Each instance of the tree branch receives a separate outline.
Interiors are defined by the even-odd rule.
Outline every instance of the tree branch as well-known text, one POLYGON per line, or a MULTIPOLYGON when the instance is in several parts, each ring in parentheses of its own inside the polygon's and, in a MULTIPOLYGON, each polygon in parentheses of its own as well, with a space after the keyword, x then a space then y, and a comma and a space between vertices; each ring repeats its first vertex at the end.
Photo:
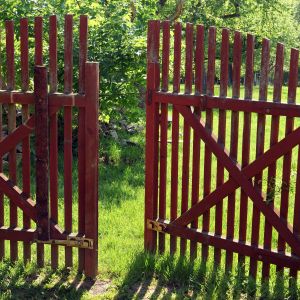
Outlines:
POLYGON ((175 21, 179 18, 182 13, 185 0, 177 0, 177 2, 174 14, 173 15, 169 17, 169 19, 171 22, 175 21))

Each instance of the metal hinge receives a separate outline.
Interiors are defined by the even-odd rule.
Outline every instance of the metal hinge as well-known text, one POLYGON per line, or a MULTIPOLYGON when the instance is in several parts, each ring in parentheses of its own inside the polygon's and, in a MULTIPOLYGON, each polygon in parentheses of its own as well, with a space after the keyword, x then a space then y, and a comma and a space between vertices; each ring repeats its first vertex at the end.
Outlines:
POLYGON ((147 220, 147 229, 148 229, 160 232, 164 232, 166 228, 166 224, 162 223, 161 222, 148 219, 147 220))
POLYGON ((75 247, 89 249, 93 249, 93 239, 91 239, 83 237, 76 237, 68 236, 66 240, 60 240, 52 239, 44 241, 40 240, 35 240, 35 242, 43 244, 61 245, 64 246, 75 247))

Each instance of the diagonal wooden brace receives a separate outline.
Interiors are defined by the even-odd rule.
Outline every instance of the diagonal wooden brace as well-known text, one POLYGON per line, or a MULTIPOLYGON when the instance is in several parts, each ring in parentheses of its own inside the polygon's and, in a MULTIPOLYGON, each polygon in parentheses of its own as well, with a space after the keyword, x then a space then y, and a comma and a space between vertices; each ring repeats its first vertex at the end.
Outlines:
MULTIPOLYGON (((291 149, 297 145, 300 138, 300 128, 298 128, 272 147, 261 156, 247 166, 241 170, 247 178, 251 178, 276 161, 280 157, 286 153, 291 149)), ((173 221, 175 225, 176 224, 185 226, 192 222, 196 218, 203 214, 207 210, 221 201, 236 189, 240 187, 234 179, 230 178, 229 180, 224 183, 215 190, 205 197, 183 214, 175 220, 173 221)))
POLYGON ((293 234, 292 229, 287 227, 286 221, 281 219, 278 214, 263 201, 263 198, 260 193, 251 183, 245 175, 231 158, 223 147, 219 145, 215 136, 205 128, 205 125, 201 119, 200 121, 191 113, 190 108, 176 105, 175 108, 182 114, 185 119, 194 130, 197 135, 202 139, 220 161, 223 166, 227 169, 230 175, 251 199, 256 207, 263 213, 267 220, 278 232, 286 241, 297 255, 300 255, 300 242, 297 237, 293 234))

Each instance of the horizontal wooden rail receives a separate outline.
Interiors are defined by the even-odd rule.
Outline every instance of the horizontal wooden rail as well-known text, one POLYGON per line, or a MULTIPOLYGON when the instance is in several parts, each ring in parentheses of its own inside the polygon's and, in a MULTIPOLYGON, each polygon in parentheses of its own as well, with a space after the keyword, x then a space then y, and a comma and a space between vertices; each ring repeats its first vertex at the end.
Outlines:
MULTIPOLYGON (((57 93, 53 93, 48 95, 49 107, 75 106, 78 107, 85 107, 86 104, 85 99, 85 95, 80 94, 76 94, 70 93, 71 94, 57 93)), ((0 90, 0 103, 5 104, 23 104, 21 105, 30 104, 34 104, 34 93, 32 92, 9 91, 6 90, 0 90)))
POLYGON ((33 241, 36 237, 36 230, 34 229, 10 228, 12 227, 3 226, 1 227, 0 228, 0 239, 6 240, 19 241, 24 241, 29 242, 33 241))
POLYGON ((161 220, 157 221, 153 220, 149 220, 150 223, 157 224, 155 228, 159 228, 159 231, 180 237, 188 239, 192 241, 199 242, 205 245, 217 247, 221 249, 228 250, 248 256, 267 263, 275 264, 282 267, 296 268, 300 269, 300 258, 296 256, 291 255, 287 253, 286 254, 280 253, 276 250, 267 250, 260 246, 253 246, 249 243, 245 242, 240 242, 235 239, 229 239, 221 235, 216 235, 209 232, 205 232, 195 229, 170 224, 168 220, 161 220))
POLYGON ((163 92, 159 91, 157 92, 153 92, 152 96, 154 101, 158 103, 169 103, 175 105, 191 106, 200 107, 201 110, 212 109, 216 109, 247 112, 258 113, 268 115, 280 116, 295 117, 300 117, 300 105, 287 103, 271 102, 265 101, 247 100, 236 98, 222 97, 202 95, 179 94, 168 92, 163 92))

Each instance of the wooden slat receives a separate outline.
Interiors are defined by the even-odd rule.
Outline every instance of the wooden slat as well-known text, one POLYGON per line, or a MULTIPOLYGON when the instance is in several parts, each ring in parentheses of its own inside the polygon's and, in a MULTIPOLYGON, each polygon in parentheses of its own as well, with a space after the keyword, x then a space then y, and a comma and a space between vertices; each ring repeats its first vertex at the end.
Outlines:
MULTIPOLYGON (((300 150, 298 145, 298 149, 297 168, 296 184, 295 199, 294 211, 293 224, 293 233, 297 236, 299 237, 300 233, 300 217, 299 219, 300 211, 300 150)), ((292 268, 290 274, 291 276, 296 277, 299 269, 295 268, 292 268)), ((292 254, 296 254, 293 252, 292 250, 292 254)))
POLYGON ((84 93, 85 75, 85 64, 87 60, 88 44, 88 18, 85 14, 80 16, 79 35, 79 93, 84 93))
MULTIPOLYGON (((84 234, 85 228, 85 187, 85 155, 85 108, 79 108, 78 117, 78 230, 79 234, 84 234)), ((87 16, 80 16, 79 35, 79 93, 82 94, 85 92, 85 64, 87 60, 88 36, 88 20, 87 16)), ((80 248, 78 253, 79 257, 78 262, 78 267, 79 271, 83 271, 84 267, 85 250, 80 248)))
POLYGON ((86 188, 85 203, 86 207, 85 208, 86 215, 85 224, 85 236, 94 240, 93 249, 85 249, 85 276, 95 278, 98 272, 98 168, 99 146, 99 122, 98 117, 99 113, 98 109, 99 101, 99 63, 86 63, 85 70, 86 74, 85 75, 86 101, 88 102, 86 112, 86 131, 85 129, 86 137, 86 166, 90 166, 85 171, 86 188))
MULTIPOLYGON (((181 213, 184 213, 188 208, 189 191, 190 155, 190 127, 184 119, 183 138, 183 147, 182 170, 182 192, 181 213)), ((193 69, 193 25, 190 23, 186 23, 186 42, 185 65, 185 94, 190 94, 192 91, 193 69)), ((181 239, 180 249, 181 255, 185 255, 187 242, 186 239, 181 239)))
MULTIPOLYGON (((283 81, 284 52, 284 45, 279 43, 277 44, 276 57, 274 79, 273 102, 281 102, 281 97, 283 81)), ((268 167, 268 175, 267 196, 268 202, 270 207, 274 207, 274 194, 276 175, 276 161, 268 167)), ((279 116, 272 116, 271 124, 270 145, 271 147, 278 142, 279 128, 279 116)), ((264 249, 271 249, 272 233, 272 226, 267 222, 265 223, 264 238, 264 249)), ((270 272, 270 265, 264 262, 262 270, 263 279, 268 279, 270 272)))
MULTIPOLYGON (((197 25, 196 40, 195 63, 195 94, 201 94, 203 85, 204 59, 204 25, 197 25)), ((198 202, 199 196, 200 169, 200 141, 194 131, 193 136, 193 153, 192 184, 192 193, 191 206, 194 206, 198 202)), ((197 255, 197 243, 191 240, 190 247, 190 253, 191 259, 195 259, 197 255)), ((200 119, 200 111, 199 107, 194 107, 194 114, 200 119)), ((191 228, 198 228, 198 220, 196 220, 191 223, 191 228)))
POLYGON ((152 91, 159 89, 159 66, 157 65, 159 60, 159 48, 160 26, 160 21, 149 21, 148 26, 147 57, 147 85, 146 108, 146 138, 145 159, 146 163, 145 168, 145 216, 144 225, 145 229, 144 238, 144 247, 149 251, 156 251, 157 234, 147 228, 147 219, 152 219, 157 217, 157 168, 158 164, 157 147, 158 137, 157 132, 158 126, 156 125, 158 118, 158 105, 155 105, 151 98, 152 91))
MULTIPOLYGON (((262 43, 261 64, 261 71, 259 93, 259 101, 266 101, 267 99, 268 82, 269 64, 270 55, 269 53, 270 49, 269 40, 264 38, 262 43)), ((264 150, 265 130, 265 115, 258 114, 257 125, 257 131, 256 154, 256 158, 263 154, 264 150)), ((251 245, 256 246, 258 245, 259 238, 260 224, 260 212, 258 208, 254 204, 253 211, 252 224, 251 241, 251 245)), ((257 260, 250 258, 250 275, 254 278, 256 278, 257 270, 257 260)), ((262 191, 262 172, 261 172, 255 176, 254 183, 255 186, 258 191, 262 191)))
MULTIPOLYGON (((233 54, 233 74, 232 97, 235 98, 239 98, 240 94, 240 82, 241 62, 242 40, 241 33, 236 31, 234 35, 233 54)), ((239 112, 232 112, 231 119, 231 128, 230 151, 230 156, 232 160, 237 160, 238 143, 239 127, 239 112)), ((228 198, 227 221, 227 233, 226 235, 228 239, 234 238, 234 233, 235 211, 235 191, 234 193, 229 194, 228 198)), ((231 270, 233 258, 233 253, 227 250, 226 255, 226 267, 231 270)))
POLYGON ((34 28, 35 46, 35 57, 34 61, 35 65, 42 65, 43 63, 43 18, 41 17, 35 17, 34 22, 34 28))
MULTIPOLYGON (((252 99, 253 92, 254 62, 254 36, 248 33, 247 38, 246 66, 245 81, 245 91, 244 98, 250 100, 252 99)), ((244 112, 244 123, 243 127, 242 148, 242 168, 246 167, 249 163, 250 151, 250 145, 251 123, 251 114, 248 112, 244 112)), ((241 189, 240 213, 239 218, 239 242, 246 242, 247 229, 248 211, 248 198, 246 193, 241 189)), ((239 253, 239 262, 240 266, 244 269, 245 257, 239 253)))
MULTIPOLYGON (((228 78, 229 49, 229 29, 223 29, 222 32, 221 57, 220 85, 220 96, 225 97, 227 96, 228 78)), ((223 145, 225 145, 226 129, 226 110, 219 110, 218 137, 218 142, 223 145)), ((218 235, 222 235, 223 217, 223 200, 216 205, 215 220, 215 233, 218 235)), ((224 180, 224 168, 218 160, 217 165, 217 176, 216 185, 217 187, 223 184, 224 180)), ((216 264, 220 264, 221 256, 221 250, 215 247, 214 252, 214 259, 216 264)))
MULTIPOLYGON (((43 18, 41 17, 35 17, 34 22, 34 33, 35 45, 34 64, 37 65, 42 65, 43 63, 43 18)), ((39 243, 37 245, 37 261, 38 265, 42 266, 44 263, 44 245, 39 243)))
MULTIPOLYGON (((58 135, 57 112, 50 116, 49 125, 49 158, 50 180, 50 212, 51 218, 54 222, 58 223, 58 135)), ((57 17, 54 15, 49 17, 49 85, 50 93, 53 93, 57 92, 57 17)), ((58 245, 51 245, 51 266, 54 270, 58 268, 58 245)))
MULTIPOLYGON (((12 91, 15 87, 15 79, 14 42, 14 25, 13 21, 5 21, 6 33, 6 45, 7 83, 7 89, 12 91)), ((16 149, 14 146, 9 153, 9 178, 16 184, 17 177, 16 170, 17 166, 16 157, 16 149)), ((14 104, 10 104, 8 107, 8 135, 16 128, 16 108, 14 104)), ((18 225, 17 207, 14 203, 10 202, 10 227, 17 227, 18 225)), ((10 241, 10 257, 12 261, 17 260, 18 256, 18 245, 16 241, 10 241)))
MULTIPOLYGON (((29 87, 29 74, 28 51, 28 19, 20 19, 20 39, 21 61, 21 83, 22 91, 26 92, 29 87)), ((23 191, 26 195, 30 196, 30 137, 28 136, 23 139, 22 144, 22 179, 23 191)), ((29 243, 24 242, 23 248, 23 252, 24 262, 30 261, 31 255, 31 248, 29 243)), ((29 105, 22 105, 22 121, 23 125, 28 119, 29 117, 29 105)), ((23 229, 30 229, 30 219, 23 212, 23 229)))
MULTIPOLYGON (((47 90, 48 86, 47 79, 47 69, 43 66, 36 66, 34 69, 34 88, 36 105, 35 106, 35 118, 36 126, 35 130, 36 134, 35 146, 36 152, 36 203, 37 217, 38 239, 41 240, 49 240, 50 236, 50 231, 48 201, 48 147, 49 143, 48 132, 48 94, 47 90)), ((37 261, 40 268, 44 265, 44 249, 38 248, 38 254, 37 261)))
MULTIPOLYGON (((208 36, 208 54, 207 77, 207 95, 212 96, 214 93, 215 66, 216 41, 216 28, 210 26, 208 36)), ((204 165, 204 196, 208 195, 211 190, 211 167, 212 153, 209 147, 205 144, 204 165)), ((206 109, 206 122, 205 127, 212 131, 213 125, 213 114, 211 109, 206 109)), ((209 232, 210 215, 210 211, 207 211, 203 216, 203 232, 209 232)), ((208 249, 207 245, 202 245, 202 259, 206 260, 208 256, 208 249)))
MULTIPOLYGON (((290 188, 291 166, 292 152, 291 150, 283 156, 283 160, 282 179, 281 190, 280 213, 281 218, 286 221, 288 217, 289 197, 290 188)), ((298 70, 299 52, 297 49, 291 48, 290 61, 289 78, 288 87, 288 103, 295 103, 297 90, 298 80, 298 70)), ((286 123, 285 134, 286 136, 293 131, 294 123, 294 118, 286 117, 286 123)), ((286 243, 284 237, 279 235, 278 240, 278 251, 284 253, 286 248, 286 243)), ((279 268, 276 269, 280 270, 279 268)))
MULTIPOLYGON (((64 110, 64 218, 65 230, 68 234, 72 232, 72 107, 65 107, 64 110)), ((68 94, 72 92, 73 80, 73 15, 65 15, 64 38, 64 93, 68 94)), ((72 247, 65 247, 65 266, 72 266, 72 247)))
MULTIPOLYGON (((173 106, 172 111, 172 137, 171 170, 171 198, 170 217, 171 221, 177 219, 178 195, 178 162, 179 154, 178 156, 179 128, 179 115, 177 110, 173 106)), ((181 23, 176 23, 174 31, 174 55, 173 78, 173 93, 180 93, 180 83, 181 49, 181 45, 182 27, 181 23)), ((176 252, 177 245, 177 241, 176 237, 172 236, 170 238, 170 253, 173 254, 176 252)))
MULTIPOLYGON (((165 219, 166 215, 166 196, 167 174, 167 150, 168 128, 168 104, 161 104, 161 111, 160 150, 160 171, 159 194, 159 218, 165 219)), ((164 91, 168 91, 169 79, 169 67, 170 45, 170 25, 169 21, 163 21, 162 24, 163 35, 162 54, 162 82, 161 89, 164 91)), ((165 251, 165 234, 159 234, 158 245, 159 252, 162 253, 165 251)))

